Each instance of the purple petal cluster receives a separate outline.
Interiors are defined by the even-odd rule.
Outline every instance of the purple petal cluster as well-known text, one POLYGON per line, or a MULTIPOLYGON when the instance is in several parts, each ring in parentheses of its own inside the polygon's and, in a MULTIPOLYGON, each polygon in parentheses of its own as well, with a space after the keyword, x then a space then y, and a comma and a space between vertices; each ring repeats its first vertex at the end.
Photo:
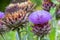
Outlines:
POLYGON ((49 21, 52 17, 50 13, 44 10, 39 10, 41 11, 36 11, 30 14, 29 18, 29 22, 30 21, 35 24, 43 24, 49 21))
POLYGON ((0 12, 0 19, 4 18, 4 16, 5 16, 3 12, 0 12))

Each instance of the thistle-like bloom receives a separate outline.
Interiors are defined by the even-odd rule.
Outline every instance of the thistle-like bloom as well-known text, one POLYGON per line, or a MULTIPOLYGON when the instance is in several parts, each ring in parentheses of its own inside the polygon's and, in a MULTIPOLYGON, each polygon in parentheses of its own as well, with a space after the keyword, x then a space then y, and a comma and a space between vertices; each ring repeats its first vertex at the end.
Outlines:
POLYGON ((21 27, 21 25, 25 24, 28 20, 27 20, 30 13, 31 12, 32 12, 33 7, 32 9, 33 5, 30 1, 29 1, 25 2, 19 3, 14 3, 13 5, 13 3, 6 7, 5 14, 6 14, 5 19, 5 23, 6 21, 7 25, 11 26, 9 28, 13 29, 21 27))
POLYGON ((52 18, 50 13, 46 11, 42 10, 38 11, 36 11, 32 13, 29 17, 29 21, 30 21, 35 24, 42 24, 47 22, 52 18))
POLYGON ((42 10, 38 11, 36 11, 32 13, 31 14, 29 17, 29 21, 33 23, 35 25, 31 28, 34 28, 32 30, 34 33, 35 34, 38 36, 44 37, 43 36, 48 34, 50 31, 50 27, 49 20, 53 19, 52 18, 51 14, 49 12, 42 10))

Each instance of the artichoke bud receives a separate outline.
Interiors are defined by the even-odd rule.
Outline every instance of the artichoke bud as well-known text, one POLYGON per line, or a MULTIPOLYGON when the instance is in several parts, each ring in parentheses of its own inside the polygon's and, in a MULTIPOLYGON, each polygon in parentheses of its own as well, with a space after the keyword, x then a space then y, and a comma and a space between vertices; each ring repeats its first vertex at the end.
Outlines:
POLYGON ((27 20, 28 22, 28 17, 30 13, 32 10, 33 4, 29 1, 25 1, 27 2, 18 3, 14 4, 12 3, 6 7, 5 14, 6 14, 5 19, 5 23, 6 21, 7 25, 11 26, 9 27, 13 29, 16 28, 20 28, 18 27, 26 23, 27 20))
POLYGON ((49 12, 51 7, 55 7, 55 4, 50 0, 43 0, 42 5, 43 9, 49 12))

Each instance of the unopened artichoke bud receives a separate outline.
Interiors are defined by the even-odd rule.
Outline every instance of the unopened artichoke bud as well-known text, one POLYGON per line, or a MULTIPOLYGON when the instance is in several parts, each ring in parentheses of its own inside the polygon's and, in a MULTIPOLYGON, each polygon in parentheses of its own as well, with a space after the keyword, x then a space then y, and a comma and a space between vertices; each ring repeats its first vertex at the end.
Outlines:
POLYGON ((57 20, 60 19, 60 5, 57 5, 56 8, 56 18, 57 20))
POLYGON ((12 3, 7 6, 5 12, 7 11, 9 13, 14 12, 19 10, 23 10, 27 12, 29 11, 30 13, 30 9, 32 11, 34 4, 33 4, 29 1, 25 1, 27 2, 18 3, 14 4, 12 3))
POLYGON ((51 7, 55 7, 55 5, 52 1, 51 3, 51 0, 43 0, 42 5, 43 9, 49 12, 51 7))
POLYGON ((49 24, 43 25, 39 24, 35 24, 33 27, 32 32, 36 35, 42 37, 48 34, 49 32, 50 34, 50 29, 51 29, 49 24))
POLYGON ((50 30, 50 26, 49 22, 52 18, 51 14, 48 12, 44 10, 39 10, 41 11, 36 11, 30 14, 29 19, 29 21, 33 23, 35 25, 31 28, 34 28, 32 30, 34 33, 35 34, 38 36, 42 36, 41 37, 48 34, 50 30))
POLYGON ((18 3, 14 4, 10 4, 10 5, 6 7, 5 14, 6 14, 5 19, 5 23, 6 21, 7 25, 9 25, 11 29, 18 28, 22 25, 26 23, 28 21, 28 17, 30 13, 31 12, 32 12, 33 7, 32 9, 33 5, 31 2, 27 1, 27 2, 18 3))

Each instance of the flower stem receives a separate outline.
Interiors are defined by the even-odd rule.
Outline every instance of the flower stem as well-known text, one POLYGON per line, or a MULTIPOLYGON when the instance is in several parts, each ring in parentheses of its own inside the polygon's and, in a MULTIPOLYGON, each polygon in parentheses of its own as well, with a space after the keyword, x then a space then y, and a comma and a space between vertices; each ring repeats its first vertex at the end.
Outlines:
POLYGON ((44 40, 44 37, 40 37, 40 40, 44 40))
POLYGON ((40 37, 38 37, 38 40, 40 40, 40 37))
POLYGON ((44 40, 44 37, 40 37, 39 35, 38 40, 44 40))
POLYGON ((2 38, 5 40, 6 40, 3 34, 1 34, 2 38))
POLYGON ((17 33, 16 38, 17 36, 16 40, 21 40, 21 37, 19 29, 17 29, 17 33))

